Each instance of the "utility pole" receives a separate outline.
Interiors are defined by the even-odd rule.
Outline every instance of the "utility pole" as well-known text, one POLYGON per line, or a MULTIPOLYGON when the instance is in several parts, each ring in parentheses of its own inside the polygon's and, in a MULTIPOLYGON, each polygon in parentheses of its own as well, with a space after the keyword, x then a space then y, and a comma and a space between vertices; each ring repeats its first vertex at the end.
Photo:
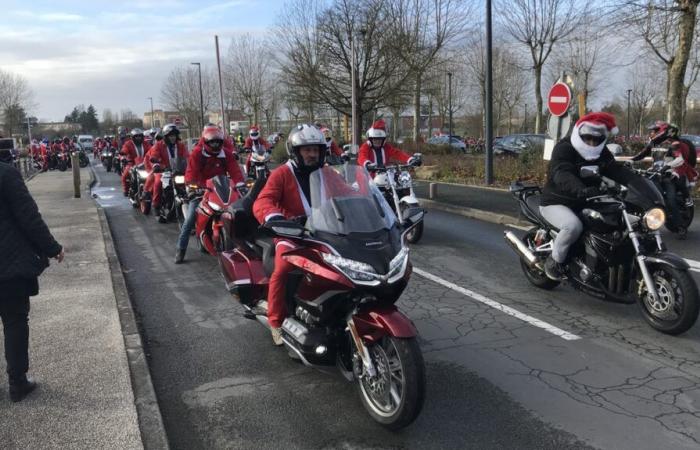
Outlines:
POLYGON ((523 131, 524 133, 528 133, 527 120, 527 111, 528 105, 529 104, 525 103, 524 117, 523 126, 523 131))
POLYGON ((632 89, 628 89, 627 92, 627 140, 629 143, 630 135, 630 95, 632 91, 632 89))
POLYGON ((224 102, 223 89, 221 69, 220 56, 218 35, 216 35, 215 38, 216 53, 217 61, 218 73, 219 85, 220 101, 221 113, 222 129, 225 137, 228 133, 227 132, 228 126, 226 121, 225 112, 224 102))
POLYGON ((450 144, 452 139, 453 131, 453 123, 452 100, 452 73, 448 71, 448 97, 449 119, 449 139, 448 144, 450 144))
POLYGON ((486 0, 486 66, 486 84, 485 127, 486 125, 485 134, 485 181, 487 185, 492 185, 494 180, 493 173, 493 149, 492 145, 493 137, 492 109, 493 93, 492 66, 492 4, 491 0, 486 0))
POLYGON ((154 128, 155 126, 154 116, 153 99, 152 97, 150 97, 146 98, 150 100, 151 117, 150 124, 150 128, 154 128))
POLYGON ((204 118, 203 96, 202 86, 201 69, 201 63, 197 62, 193 62, 192 65, 198 65, 199 79, 200 103, 201 119, 201 125, 203 129, 205 123, 204 118))

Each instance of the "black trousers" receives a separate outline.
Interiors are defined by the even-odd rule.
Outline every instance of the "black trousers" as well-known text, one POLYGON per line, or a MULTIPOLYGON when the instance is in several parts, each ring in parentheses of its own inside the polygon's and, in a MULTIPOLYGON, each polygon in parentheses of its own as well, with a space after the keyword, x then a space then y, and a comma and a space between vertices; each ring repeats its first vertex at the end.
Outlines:
POLYGON ((10 383, 17 382, 21 382, 25 377, 29 367, 28 354, 29 329, 28 322, 28 316, 30 309, 29 296, 23 297, 0 299, 0 317, 2 321, 4 332, 4 344, 5 356, 7 363, 7 371, 10 383))

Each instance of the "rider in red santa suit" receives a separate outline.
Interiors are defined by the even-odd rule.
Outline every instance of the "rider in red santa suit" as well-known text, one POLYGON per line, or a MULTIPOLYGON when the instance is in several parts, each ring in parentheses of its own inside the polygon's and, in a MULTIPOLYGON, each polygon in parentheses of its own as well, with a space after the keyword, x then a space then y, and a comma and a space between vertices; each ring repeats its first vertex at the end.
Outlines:
MULTIPOLYGON (((261 223, 277 220, 291 219, 311 215, 310 174, 324 165, 326 145, 322 132, 314 126, 305 124, 299 126, 291 132, 287 141, 286 148, 290 159, 287 163, 273 170, 253 206, 253 211, 257 220, 261 223)), ((285 297, 285 286, 288 275, 294 267, 282 257, 288 251, 295 248, 295 244, 285 239, 275 239, 276 248, 274 270, 270 278, 267 298, 268 304, 268 321, 271 328, 273 343, 278 346, 283 344, 280 328, 286 316, 285 297)))
MULTIPOLYGON (((249 131, 249 135, 245 141, 244 148, 249 151, 258 146, 263 146, 266 151, 270 151, 270 145, 265 139, 260 136, 260 130, 257 125, 253 125, 249 131)), ((252 151, 248 156, 245 166, 246 174, 250 174, 250 170, 252 159, 252 151)))
POLYGON ((154 134, 154 140, 156 143, 149 152, 144 162, 145 167, 149 174, 146 180, 144 189, 151 195, 152 201, 152 205, 157 215, 160 214, 161 199, 162 193, 161 172, 157 173, 153 171, 153 165, 158 162, 161 171, 177 168, 179 161, 186 161, 188 155, 184 144, 180 140, 180 132, 176 125, 172 124, 166 124, 163 128, 162 132, 164 136, 164 140, 156 140, 154 134))
POLYGON ((144 133, 141 129, 135 128, 130 132, 131 138, 130 140, 126 140, 121 149, 120 153, 126 155, 128 161, 127 166, 123 169, 122 178, 122 183, 124 196, 128 196, 128 185, 127 183, 130 170, 134 165, 138 165, 144 163, 144 158, 150 149, 150 147, 144 140, 144 133))
POLYGON ((415 154, 411 156, 386 142, 386 129, 385 122, 381 119, 374 122, 371 127, 367 132, 367 141, 361 145, 358 154, 358 164, 364 166, 367 170, 371 172, 377 167, 384 167, 391 161, 397 161, 403 164, 412 164, 417 166, 421 166, 421 159, 420 154, 415 154))
MULTIPOLYGON (((185 176, 185 181, 187 185, 205 186, 208 179, 221 175, 228 175, 234 184, 243 183, 244 179, 234 153, 224 146, 224 135, 220 128, 213 124, 209 124, 204 127, 199 143, 192 150, 189 156, 185 176)), ((196 220, 196 210, 202 198, 190 200, 188 214, 181 228, 176 249, 175 264, 181 264, 184 260, 191 232, 194 228, 196 220)))
POLYGON ((324 136, 326 142, 327 148, 327 156, 335 156, 339 157, 342 156, 342 151, 333 138, 332 130, 326 127, 320 128, 324 136))

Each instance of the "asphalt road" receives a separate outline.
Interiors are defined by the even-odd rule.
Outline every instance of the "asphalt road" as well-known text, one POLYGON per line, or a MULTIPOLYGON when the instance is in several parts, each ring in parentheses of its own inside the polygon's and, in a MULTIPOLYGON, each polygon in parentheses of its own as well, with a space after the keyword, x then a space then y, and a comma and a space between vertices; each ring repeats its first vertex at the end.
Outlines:
MULTIPOLYGON (((173 448, 449 448, 614 448, 619 449, 698 448, 700 441, 700 324, 681 337, 662 336, 644 323, 636 307, 601 302, 564 287, 548 292, 534 289, 523 277, 516 258, 502 240, 503 227, 436 211, 427 215, 424 239, 411 250, 415 272, 399 305, 418 326, 427 368, 428 387, 425 408, 415 424, 397 434, 383 430, 368 417, 353 386, 334 373, 326 374, 309 369, 288 358, 284 350, 272 347, 267 329, 241 316, 242 309, 228 296, 213 257, 199 254, 193 240, 184 266, 173 265, 177 226, 158 224, 153 217, 143 217, 122 197, 116 176, 96 166, 100 184, 93 191, 106 211, 129 288, 136 307, 163 418, 173 448)), ((683 244, 670 238, 667 243, 687 257, 697 259, 699 232, 696 226, 683 244)))

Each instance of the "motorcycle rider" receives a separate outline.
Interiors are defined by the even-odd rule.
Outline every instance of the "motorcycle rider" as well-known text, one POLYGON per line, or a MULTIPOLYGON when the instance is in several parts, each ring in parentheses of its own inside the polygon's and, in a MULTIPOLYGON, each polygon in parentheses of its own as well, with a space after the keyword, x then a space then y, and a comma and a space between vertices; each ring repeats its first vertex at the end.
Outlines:
POLYGON ((163 132, 165 136, 164 140, 159 140, 149 151, 144 161, 145 168, 149 173, 144 186, 145 191, 151 193, 152 205, 157 215, 160 215, 160 205, 162 193, 161 173, 155 173, 152 166, 156 163, 160 164, 161 171, 178 167, 178 160, 186 160, 187 156, 187 151, 184 144, 180 139, 180 132, 175 124, 166 124, 163 128, 163 132))
POLYGON ((127 156, 127 166, 123 168, 122 177, 122 184, 124 196, 128 196, 128 181, 130 169, 134 166, 142 164, 144 162, 144 158, 150 149, 150 147, 144 140, 144 134, 142 130, 138 128, 134 128, 130 133, 131 139, 127 139, 121 148, 120 154, 127 156))
MULTIPOLYGON (((187 185, 205 186, 207 180, 220 175, 228 175, 234 184, 245 181, 236 158, 232 151, 224 146, 224 135, 220 128, 214 125, 209 124, 204 127, 200 141, 192 150, 189 156, 185 176, 185 181, 187 185)), ((191 232, 195 225, 197 208, 201 200, 195 198, 190 201, 187 215, 181 229, 176 249, 175 264, 183 263, 191 232)))
POLYGON ((129 132, 127 128, 123 126, 119 126, 117 135, 114 140, 116 141, 114 143, 116 148, 121 149, 124 145, 129 139, 129 132))
POLYGON ((367 132, 367 141, 360 146, 357 159, 358 165, 364 166, 370 173, 378 167, 383 167, 392 160, 396 160, 403 164, 421 165, 421 158, 416 155, 411 156, 399 149, 385 142, 387 137, 386 130, 386 126, 384 120, 380 119, 373 123, 371 128, 367 132))
POLYGON ((342 151, 333 138, 332 130, 326 127, 322 127, 321 132, 323 133, 327 148, 326 152, 326 156, 333 156, 342 157, 342 151))
POLYGON ((649 142, 641 152, 632 157, 632 161, 638 161, 649 155, 653 147, 669 142, 669 147, 665 157, 665 167, 661 170, 669 175, 661 178, 662 186, 666 205, 669 211, 669 224, 671 229, 677 231, 679 239, 684 239, 687 234, 687 229, 680 225, 680 211, 675 192, 680 191, 688 201, 687 206, 692 206, 693 201, 689 191, 689 183, 697 180, 698 176, 695 166, 697 157, 695 147, 689 142, 682 140, 679 136, 679 129, 676 125, 661 121, 656 121, 647 128, 649 132, 649 142))
POLYGON ((583 230, 583 225, 575 213, 582 209, 587 198, 598 196, 604 193, 601 189, 599 179, 582 179, 579 172, 583 166, 598 166, 600 174, 626 186, 637 175, 631 170, 616 162, 613 155, 606 147, 607 138, 619 132, 613 115, 601 112, 595 112, 584 115, 576 122, 570 138, 566 137, 559 141, 554 148, 548 169, 547 180, 541 198, 540 214, 552 225, 560 230, 553 241, 552 252, 545 262, 545 273, 550 279, 561 280, 564 274, 564 266, 570 246, 575 243, 583 230))
POLYGON ((271 151, 268 143, 265 139, 260 136, 260 131, 258 125, 253 125, 249 131, 249 136, 246 140, 244 146, 245 150, 251 151, 248 156, 246 160, 245 166, 246 174, 250 175, 251 171, 252 157, 252 150, 254 146, 262 146, 265 150, 267 152, 271 151))
MULTIPOLYGON (((266 184, 252 206, 255 217, 261 223, 277 220, 291 219, 310 215, 310 174, 324 165, 326 150, 326 143, 323 135, 318 128, 311 125, 300 125, 289 134, 286 145, 289 161, 271 172, 266 184)), ((294 267, 282 257, 287 250, 296 248, 292 242, 278 238, 275 243, 276 250, 273 273, 270 278, 267 301, 268 305, 268 320, 271 330, 273 343, 278 346, 283 344, 280 328, 286 316, 285 297, 285 288, 287 277, 294 267)))

